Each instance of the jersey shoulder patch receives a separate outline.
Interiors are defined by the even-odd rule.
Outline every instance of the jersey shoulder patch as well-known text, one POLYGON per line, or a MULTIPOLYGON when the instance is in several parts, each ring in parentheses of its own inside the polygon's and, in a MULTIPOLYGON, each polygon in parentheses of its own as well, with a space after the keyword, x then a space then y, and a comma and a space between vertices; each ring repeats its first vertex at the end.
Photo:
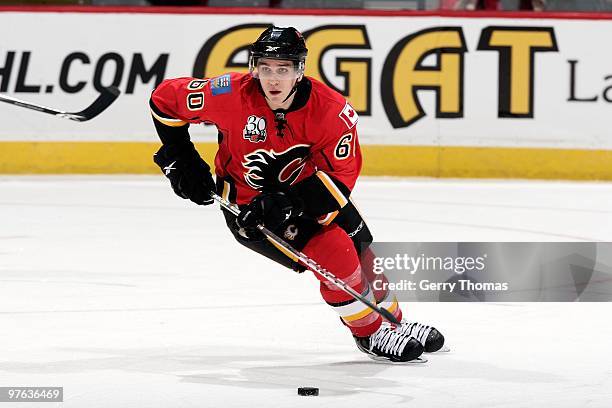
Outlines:
POLYGON ((232 83, 230 74, 225 74, 214 78, 210 80, 210 87, 212 96, 215 96, 230 93, 232 90, 232 83))
POLYGON ((313 102, 311 104, 315 112, 320 113, 325 116, 325 120, 330 124, 334 132, 341 132, 345 130, 354 128, 358 120, 358 114, 350 104, 346 101, 345 97, 328 86, 313 78, 308 77, 312 84, 311 98, 313 102))
POLYGON ((347 127, 349 129, 353 128, 357 123, 359 118, 356 112, 348 102, 346 102, 343 109, 338 115, 347 127))

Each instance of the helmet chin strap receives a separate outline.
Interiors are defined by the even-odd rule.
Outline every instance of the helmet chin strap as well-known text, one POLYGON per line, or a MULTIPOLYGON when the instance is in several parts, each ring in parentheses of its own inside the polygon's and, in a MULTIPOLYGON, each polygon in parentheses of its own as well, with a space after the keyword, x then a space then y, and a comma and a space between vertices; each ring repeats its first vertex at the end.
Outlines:
POLYGON ((283 101, 282 103, 286 102, 297 90, 297 86, 300 78, 298 77, 295 82, 292 88, 292 89, 287 96, 283 101))

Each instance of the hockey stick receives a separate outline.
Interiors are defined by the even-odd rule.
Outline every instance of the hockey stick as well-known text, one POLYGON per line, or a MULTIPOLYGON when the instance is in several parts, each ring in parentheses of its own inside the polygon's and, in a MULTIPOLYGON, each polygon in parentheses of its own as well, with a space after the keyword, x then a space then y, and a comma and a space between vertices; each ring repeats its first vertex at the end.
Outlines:
MULTIPOLYGON (((261 232, 276 245, 282 248, 300 261, 304 266, 323 277, 336 286, 392 323, 397 324, 401 324, 395 316, 385 309, 379 307, 371 302, 353 289, 340 279, 320 265, 308 256, 292 247, 292 246, 262 225, 258 223, 257 228, 261 232)), ((211 197, 216 201, 224 208, 233 214, 238 217, 240 210, 229 202, 216 194, 212 193, 211 197)))
POLYGON ((111 87, 103 88, 100 94, 93 103, 83 110, 79 112, 69 112, 61 111, 51 108, 19 100, 11 97, 0 95, 0 101, 14 105, 61 117, 80 122, 88 121, 101 113, 107 108, 116 100, 120 93, 119 88, 112 86, 111 87))

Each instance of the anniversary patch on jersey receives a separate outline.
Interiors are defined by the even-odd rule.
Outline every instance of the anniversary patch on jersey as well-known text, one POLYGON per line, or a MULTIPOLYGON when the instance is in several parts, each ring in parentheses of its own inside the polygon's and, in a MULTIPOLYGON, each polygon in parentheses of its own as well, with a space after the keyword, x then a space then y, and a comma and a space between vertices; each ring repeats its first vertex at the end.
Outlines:
POLYGON ((211 80, 211 86, 210 84, 211 94, 215 96, 232 92, 231 91, 231 79, 230 74, 224 74, 211 80))
POLYGON ((267 136, 266 123, 265 118, 252 115, 247 118, 247 123, 243 130, 243 138, 252 142, 256 143, 265 141, 267 136))
POLYGON ((338 115, 343 121, 349 129, 356 125, 356 124, 358 120, 358 116, 356 112, 351 106, 347 101, 342 111, 338 115))
POLYGON ((299 177, 306 163, 306 159, 309 154, 309 145, 299 144, 290 147, 284 151, 278 153, 272 150, 259 149, 244 156, 243 166, 246 170, 244 177, 248 185, 257 190, 261 190, 266 187, 289 186, 299 177))

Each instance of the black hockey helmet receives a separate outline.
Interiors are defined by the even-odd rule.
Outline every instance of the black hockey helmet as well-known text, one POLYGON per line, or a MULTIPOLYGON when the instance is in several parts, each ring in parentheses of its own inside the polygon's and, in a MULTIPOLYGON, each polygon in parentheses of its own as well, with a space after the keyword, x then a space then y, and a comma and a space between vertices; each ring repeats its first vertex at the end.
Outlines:
POLYGON ((305 66, 305 60, 308 51, 306 47, 305 41, 301 33, 293 27, 280 27, 272 26, 265 30, 254 43, 250 46, 249 67, 252 73, 259 58, 266 58, 287 60, 294 61, 297 69, 299 73, 303 73, 305 66))

